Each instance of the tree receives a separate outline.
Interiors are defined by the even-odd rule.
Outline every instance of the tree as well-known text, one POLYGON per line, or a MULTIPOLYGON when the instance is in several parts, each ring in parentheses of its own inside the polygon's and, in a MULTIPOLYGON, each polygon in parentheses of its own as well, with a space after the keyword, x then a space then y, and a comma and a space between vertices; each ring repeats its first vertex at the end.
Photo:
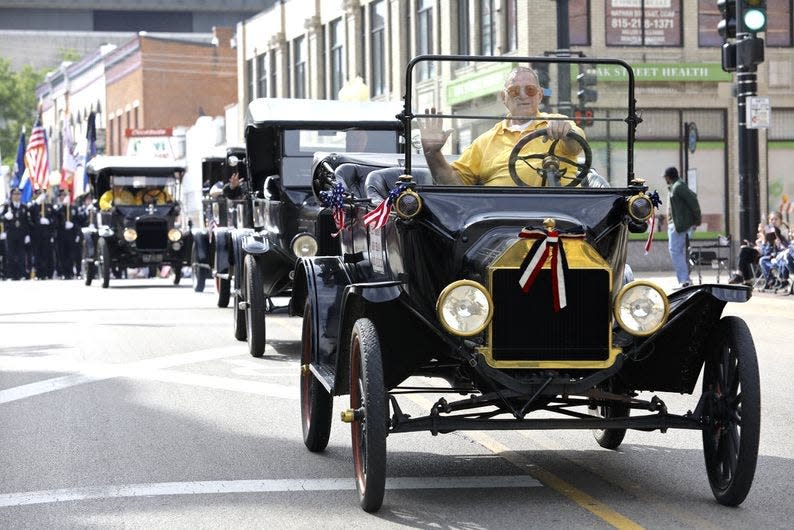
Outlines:
POLYGON ((23 125, 29 133, 36 117, 37 107, 36 86, 42 82, 45 76, 45 70, 35 70, 28 65, 16 72, 12 70, 10 61, 0 57, 0 153, 2 153, 2 163, 13 166, 18 144, 19 135, 23 125))

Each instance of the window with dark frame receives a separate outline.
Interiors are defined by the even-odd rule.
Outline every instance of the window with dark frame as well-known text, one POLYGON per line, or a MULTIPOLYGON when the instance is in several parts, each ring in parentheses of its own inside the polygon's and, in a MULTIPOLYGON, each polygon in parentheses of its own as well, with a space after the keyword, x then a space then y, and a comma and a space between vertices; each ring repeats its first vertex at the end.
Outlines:
POLYGON ((482 55, 494 55, 496 44, 495 11, 494 0, 480 0, 480 40, 479 53, 482 55))
POLYGON ((278 95, 277 87, 278 79, 278 75, 276 61, 276 55, 274 51, 272 51, 268 54, 269 60, 269 73, 270 77, 269 86, 269 97, 277 97, 278 95))
POLYGON ((768 17, 768 22, 765 34, 766 44, 770 47, 792 47, 794 44, 792 37, 792 14, 794 1, 790 0, 767 0, 767 11, 768 15, 774 15, 768 17))
POLYGON ((385 43, 386 13, 386 0, 378 0, 370 4, 370 28, 371 34, 370 38, 371 62, 371 96, 379 96, 386 93, 385 65, 386 51, 385 43))
POLYGON ((466 55, 470 54, 470 42, 469 19, 469 0, 458 0, 457 5, 457 53, 461 55, 466 55))
POLYGON ((268 74, 267 53, 261 53, 256 59, 258 82, 256 97, 268 97, 268 92, 267 88, 268 82, 268 74))
MULTIPOLYGON (((416 7, 417 11, 416 20, 416 55, 433 54, 433 0, 416 0, 416 7)), ((430 61, 426 61, 417 64, 417 81, 423 81, 429 79, 434 75, 434 62, 430 61)))
POLYGON ((503 0, 506 8, 505 17, 505 52, 509 52, 516 51, 518 47, 518 35, 517 12, 517 0, 503 0))
POLYGON ((330 22, 330 75, 330 99, 338 99, 339 92, 343 86, 344 72, 343 64, 344 56, 344 31, 342 25, 342 19, 340 18, 330 22))
POLYGON ((300 36, 293 40, 292 52, 293 64, 294 88, 293 97, 302 99, 306 97, 306 57, 307 53, 305 36, 300 36))
POLYGON ((605 20, 606 46, 613 46, 680 47, 683 45, 683 31, 682 0, 667 0, 668 7, 659 7, 659 1, 639 0, 629 3, 622 1, 609 0, 605 5, 605 20), (637 8, 632 6, 638 4, 637 8), (624 7, 629 5, 633 7, 624 7))
POLYGON ((248 90, 247 97, 248 102, 252 101, 256 96, 256 81, 254 69, 254 59, 248 59, 246 62, 246 77, 248 90))

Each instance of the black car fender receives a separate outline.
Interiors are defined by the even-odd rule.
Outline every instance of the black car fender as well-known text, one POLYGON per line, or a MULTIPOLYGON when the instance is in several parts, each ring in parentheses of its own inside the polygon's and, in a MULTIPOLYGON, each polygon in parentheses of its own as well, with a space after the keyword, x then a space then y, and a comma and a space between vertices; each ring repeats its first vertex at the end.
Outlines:
POLYGON ((210 249, 209 234, 204 230, 198 230, 193 233, 193 241, 195 245, 197 253, 196 259, 198 264, 203 264, 210 265, 210 249))
POLYGON ((244 259, 243 240, 254 233, 252 229, 236 229, 231 232, 231 241, 230 264, 233 268, 234 284, 234 289, 238 290, 243 283, 243 267, 244 259))
POLYGON ((229 274, 232 256, 231 255, 231 240, 230 229, 225 227, 221 227, 216 229, 214 233, 215 241, 215 264, 214 268, 217 274, 229 274))
POLYGON ((81 229, 85 246, 85 257, 89 259, 94 259, 96 255, 96 244, 98 236, 96 229, 91 227, 86 227, 81 229))
MULTIPOLYGON (((241 256, 252 255, 256 261, 261 275, 265 296, 270 297, 275 296, 288 289, 291 284, 294 259, 280 247, 272 244, 262 233, 250 233, 241 239, 241 256)), ((243 263, 239 263, 242 271, 243 263)))
POLYGON ((723 310, 727 302, 745 302, 750 299, 752 288, 740 285, 705 284, 682 289, 669 295, 670 310, 668 320, 658 331, 647 337, 635 337, 630 345, 623 348, 626 359, 619 376, 623 384, 632 390, 692 393, 710 347, 712 335, 722 315, 723 310))
POLYGON ((340 300, 337 332, 334 334, 335 344, 334 352, 328 360, 333 362, 335 377, 332 392, 336 395, 348 394, 349 388, 349 339, 355 322, 363 315, 372 320, 382 340, 382 346, 387 342, 382 339, 385 331, 402 328, 404 333, 407 328, 402 327, 401 323, 407 314, 399 300, 402 293, 402 282, 396 281, 378 282, 351 284, 345 287, 340 300))

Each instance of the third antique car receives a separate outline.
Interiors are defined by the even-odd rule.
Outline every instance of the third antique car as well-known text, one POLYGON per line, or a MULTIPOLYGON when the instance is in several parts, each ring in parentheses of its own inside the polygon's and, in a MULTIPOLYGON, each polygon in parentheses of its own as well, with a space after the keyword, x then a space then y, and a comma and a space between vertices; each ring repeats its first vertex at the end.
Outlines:
MULTIPOLYGON (((235 337, 247 341, 251 356, 262 356, 265 350, 266 332, 266 314, 273 306, 271 298, 291 294, 293 266, 298 258, 316 255, 335 255, 339 253, 339 220, 312 192, 312 171, 315 153, 334 153, 332 166, 340 165, 345 153, 397 153, 401 146, 400 123, 396 118, 400 106, 388 103, 263 98, 253 101, 249 106, 245 133, 254 222, 258 230, 245 236, 234 253, 235 273, 241 280, 234 285, 235 337)), ((363 176, 358 183, 363 189, 363 176)))
MULTIPOLYGON (((739 505, 751 489, 759 441, 760 394, 754 339, 742 319, 721 315, 726 303, 748 301, 751 288, 731 285, 697 285, 668 294, 659 285, 625 276, 629 232, 644 232, 659 202, 634 171, 634 140, 640 119, 635 106, 633 70, 624 61, 575 58, 423 56, 409 62, 402 116, 407 144, 421 146, 430 168, 419 168, 410 149, 402 166, 368 172, 364 194, 346 191, 335 206, 350 222, 341 230, 339 255, 302 257, 296 266, 291 311, 303 316, 301 371, 301 416, 305 445, 312 451, 323 451, 329 440, 334 396, 349 395, 349 405, 340 415, 350 425, 354 476, 363 510, 375 511, 382 505, 387 469, 387 437, 402 432, 427 431, 434 435, 462 430, 590 429, 601 447, 618 448, 627 429, 646 430, 692 429, 702 432, 706 471, 713 495, 721 505, 739 505), (504 86, 497 95, 510 114, 506 116, 492 106, 478 113, 466 105, 435 111, 433 85, 414 83, 417 68, 441 71, 463 63, 474 69, 502 67, 504 86), (570 83, 542 85, 537 71, 548 71, 552 80, 571 80, 582 68, 598 72, 599 108, 593 109, 592 124, 569 120, 570 83), (662 399, 665 393, 694 394, 689 411, 671 411, 662 399), (419 407, 406 393, 424 393, 431 405, 419 407)), ((331 180, 324 191, 340 188, 331 180)), ((462 87, 440 87, 451 94, 462 87)))

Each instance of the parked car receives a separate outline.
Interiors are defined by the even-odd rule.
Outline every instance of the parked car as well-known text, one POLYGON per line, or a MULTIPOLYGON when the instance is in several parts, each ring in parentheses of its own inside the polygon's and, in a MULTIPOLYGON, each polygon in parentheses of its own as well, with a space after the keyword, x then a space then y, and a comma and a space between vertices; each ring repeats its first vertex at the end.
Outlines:
POLYGON ((185 169, 183 164, 156 158, 117 156, 98 156, 91 160, 86 167, 92 193, 98 200, 98 208, 92 211, 88 227, 82 229, 84 237, 82 267, 86 285, 90 285, 98 271, 102 281, 102 287, 107 289, 113 269, 148 267, 153 270, 162 265, 170 265, 175 285, 180 282, 183 266, 189 265, 189 254, 192 241, 190 232, 181 223, 181 209, 179 201, 182 179, 185 169))
MULTIPOLYGON (((548 140, 549 128, 558 118, 532 114, 525 119, 543 119, 538 130, 515 129, 519 138, 508 158, 481 160, 483 167, 507 163, 509 183, 498 186, 438 184, 439 174, 416 167, 410 149, 402 166, 368 173, 364 197, 346 193, 341 209, 351 221, 340 236, 340 254, 300 257, 295 269, 290 311, 303 316, 301 371, 301 416, 305 446, 312 451, 323 451, 329 440, 334 395, 350 395, 350 405, 340 415, 351 427, 353 469, 362 508, 369 511, 379 510, 385 493, 387 435, 425 430, 434 435, 463 430, 590 429, 601 447, 616 449, 629 428, 644 431, 679 429, 702 431, 706 470, 714 497, 721 505, 739 505, 750 490, 758 452, 760 405, 758 366, 752 335, 741 318, 721 315, 727 302, 746 302, 752 294, 749 287, 717 284, 693 286, 669 293, 652 282, 625 278, 629 232, 644 232, 657 204, 645 183, 634 174, 634 138, 638 124, 632 67, 623 61, 574 58, 424 56, 413 59, 407 67, 403 119, 407 144, 417 124, 440 119, 455 129, 444 154, 460 153, 481 131, 516 124, 493 112, 468 105, 427 114, 426 84, 414 84, 417 67, 448 71, 456 64, 510 71, 512 62, 550 70, 550 80, 575 78, 578 63, 599 73, 599 108, 593 109, 593 126, 572 129, 565 138, 579 154, 562 156, 562 140, 541 142, 540 152, 528 150, 534 139, 548 140), (697 395, 689 412, 672 413, 659 395, 665 392, 697 395), (405 404, 405 393, 424 393, 433 405, 416 415, 416 403, 405 404), (544 184, 531 188, 530 178, 544 184), (695 388, 702 372, 702 389, 695 388)), ((555 112, 572 99, 553 81, 545 108, 555 112)), ((542 98, 541 90, 519 86, 514 98, 542 98)), ((338 184, 333 179, 322 186, 326 193, 338 184)))
MULTIPOLYGON (((239 246, 233 246, 235 277, 241 280, 234 285, 235 337, 247 341, 251 356, 262 356, 265 350, 266 330, 266 314, 273 306, 271 298, 278 296, 290 296, 293 270, 297 258, 316 255, 337 255, 339 251, 338 229, 331 212, 312 192, 312 170, 315 153, 334 154, 330 159, 331 168, 341 164, 346 153, 355 152, 365 155, 372 152, 396 153, 401 149, 400 123, 396 118, 399 106, 387 103, 284 99, 257 99, 249 105, 245 139, 251 189, 254 193, 251 203, 256 231, 244 233, 239 246)), ((363 177, 357 184, 363 186, 363 177)))

